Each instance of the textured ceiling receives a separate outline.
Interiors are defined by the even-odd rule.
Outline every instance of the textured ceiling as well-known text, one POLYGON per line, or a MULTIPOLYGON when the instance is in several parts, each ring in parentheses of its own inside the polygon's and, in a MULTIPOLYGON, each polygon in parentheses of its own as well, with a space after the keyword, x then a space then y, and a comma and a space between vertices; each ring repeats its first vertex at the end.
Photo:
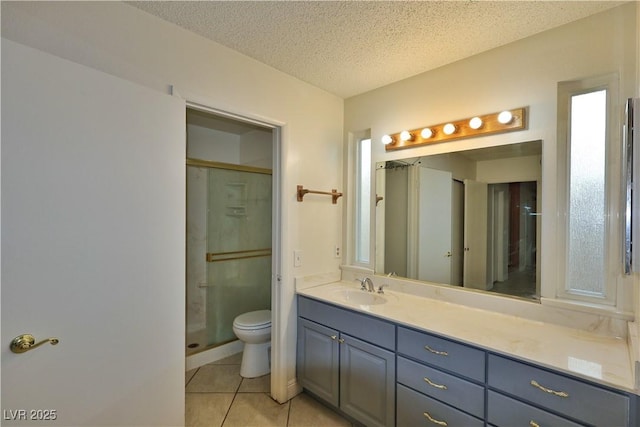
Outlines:
POLYGON ((624 3, 611 1, 283 1, 153 1, 128 3, 138 8, 237 51, 343 98, 350 97, 570 22, 624 3))

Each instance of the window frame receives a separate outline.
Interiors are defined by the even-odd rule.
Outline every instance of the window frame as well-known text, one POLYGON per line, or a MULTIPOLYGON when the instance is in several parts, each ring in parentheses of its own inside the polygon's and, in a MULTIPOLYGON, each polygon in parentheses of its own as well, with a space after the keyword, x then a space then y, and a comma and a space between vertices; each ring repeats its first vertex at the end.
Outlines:
POLYGON ((362 137, 357 139, 356 144, 356 169, 355 174, 356 178, 354 182, 355 186, 354 191, 354 256, 353 260, 355 265, 364 266, 371 266, 373 261, 372 256, 372 243, 374 234, 372 232, 374 220, 373 211, 371 207, 371 201, 375 188, 373 179, 374 175, 374 170, 372 166, 373 150, 372 141, 370 137, 362 137), (366 141, 369 145, 368 150, 369 154, 368 159, 368 196, 366 200, 362 193, 362 184, 364 183, 363 172, 363 145, 366 141), (361 233, 365 233, 365 231, 360 221, 363 213, 368 214, 368 226, 366 232, 366 242, 362 242, 361 233), (364 252, 366 252, 366 259, 360 256, 359 249, 363 252, 361 256, 365 256, 364 252))
POLYGON ((374 259, 375 254, 374 250, 375 244, 375 223, 376 219, 374 209, 375 172, 371 163, 371 181, 370 185, 372 197, 370 197, 370 221, 368 262, 359 262, 357 256, 357 240, 358 236, 357 223, 358 206, 356 201, 360 170, 359 165, 360 154, 359 149, 362 140, 371 139, 371 159, 373 159, 376 148, 371 137, 371 129, 348 132, 347 137, 348 142, 345 146, 345 153, 346 165, 344 179, 346 192, 353 196, 346 199, 347 203, 343 215, 344 223, 346 227, 343 240, 344 254, 344 261, 346 265, 361 269, 369 273, 373 273, 374 259))
POLYGON ((618 115, 619 81, 617 73, 585 79, 558 83, 558 117, 557 157, 558 179, 557 183, 558 199, 558 275, 555 298, 592 304, 598 306, 615 306, 619 303, 617 285, 623 273, 623 219, 620 215, 622 207, 623 170, 622 165, 622 145, 618 115), (571 102, 573 97, 606 89, 605 176, 605 204, 604 281, 602 288, 602 295, 597 295, 592 292, 571 287, 567 273, 569 256, 568 252, 570 176, 571 146, 571 102))

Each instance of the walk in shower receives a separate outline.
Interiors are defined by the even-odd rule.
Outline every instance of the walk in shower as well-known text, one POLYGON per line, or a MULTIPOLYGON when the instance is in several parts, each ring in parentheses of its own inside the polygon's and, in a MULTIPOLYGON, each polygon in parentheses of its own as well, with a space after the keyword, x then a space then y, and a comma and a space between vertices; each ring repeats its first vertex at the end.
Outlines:
POLYGON ((245 312, 262 309, 270 309, 271 286, 272 178, 269 170, 231 165, 217 165, 210 162, 188 161, 187 176, 187 355, 235 340, 232 325, 235 317, 245 312))
POLYGON ((273 187, 272 183, 273 153, 276 134, 272 128, 253 121, 188 106, 186 113, 187 139, 186 181, 187 185, 186 216, 186 358, 188 368, 193 368, 219 359, 242 350, 242 345, 233 332, 233 321, 237 316, 246 312, 271 308, 272 274, 272 209, 273 187))

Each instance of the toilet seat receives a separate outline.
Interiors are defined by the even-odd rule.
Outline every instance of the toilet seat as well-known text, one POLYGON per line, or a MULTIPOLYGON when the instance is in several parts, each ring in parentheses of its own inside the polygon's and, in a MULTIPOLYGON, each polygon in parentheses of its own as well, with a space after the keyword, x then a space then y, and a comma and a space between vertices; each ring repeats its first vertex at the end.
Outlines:
POLYGON ((237 329, 248 330, 252 330, 263 329, 267 328, 271 326, 271 310, 259 310, 242 314, 236 317, 234 321, 234 325, 237 329))

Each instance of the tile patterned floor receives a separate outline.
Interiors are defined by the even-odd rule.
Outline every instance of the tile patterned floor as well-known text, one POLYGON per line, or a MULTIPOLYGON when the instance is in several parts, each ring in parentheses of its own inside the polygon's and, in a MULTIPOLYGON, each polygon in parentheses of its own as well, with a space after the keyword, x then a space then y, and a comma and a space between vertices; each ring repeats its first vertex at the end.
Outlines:
POLYGON ((186 390, 186 414, 185 425, 189 427, 268 427, 351 427, 352 423, 304 393, 281 405, 269 397, 270 375, 252 379, 244 379, 239 375, 240 369, 241 353, 214 363, 186 372, 185 378, 186 390))

